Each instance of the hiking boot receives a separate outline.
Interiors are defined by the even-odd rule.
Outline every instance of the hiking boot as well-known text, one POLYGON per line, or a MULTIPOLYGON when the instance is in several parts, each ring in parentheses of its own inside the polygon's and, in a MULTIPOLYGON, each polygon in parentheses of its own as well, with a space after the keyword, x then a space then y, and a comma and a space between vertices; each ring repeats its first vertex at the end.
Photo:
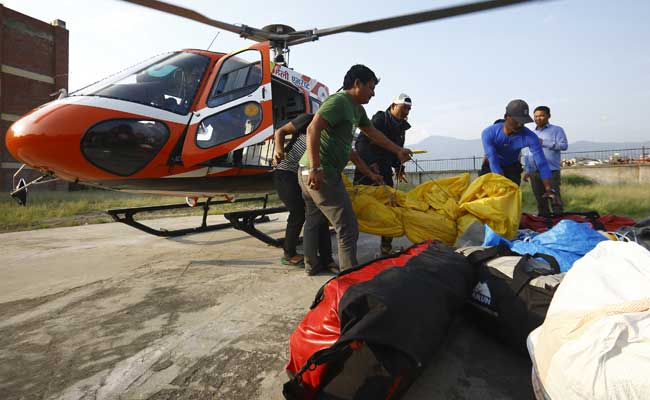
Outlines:
POLYGON ((386 256, 391 254, 392 252, 392 238, 390 237, 383 237, 382 235, 381 239, 380 252, 382 256, 386 256))
POLYGON ((304 263, 305 267, 305 271, 307 275, 311 276, 316 275, 322 272, 327 270, 325 266, 322 262, 316 261, 318 262, 312 262, 308 259, 306 257, 304 263))
POLYGON ((341 272, 339 267, 334 260, 330 254, 329 256, 321 257, 319 257, 320 263, 322 265, 324 265, 327 270, 335 274, 339 274, 341 272))
POLYGON ((341 272, 340 268, 339 267, 334 260, 330 260, 326 265, 326 269, 331 272, 337 275, 341 272))
POLYGON ((328 271, 327 268, 319 264, 318 266, 312 267, 305 266, 305 271, 308 276, 312 276, 317 275, 323 272, 328 271))
POLYGON ((392 252, 392 246, 390 245, 387 246, 383 245, 380 248, 380 255, 382 256, 386 256, 391 254, 392 252))

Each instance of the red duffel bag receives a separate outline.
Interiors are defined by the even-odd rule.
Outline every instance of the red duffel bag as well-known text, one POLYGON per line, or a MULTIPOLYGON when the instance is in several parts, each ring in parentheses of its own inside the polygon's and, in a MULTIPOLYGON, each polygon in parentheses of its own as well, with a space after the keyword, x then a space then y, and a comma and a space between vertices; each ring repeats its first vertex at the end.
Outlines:
POLYGON ((443 340, 454 316, 460 310, 471 291, 474 278, 474 268, 462 255, 440 242, 425 242, 413 246, 400 254, 379 259, 343 272, 326 283, 318 292, 310 310, 289 339, 290 360, 285 368, 292 379, 284 385, 283 393, 287 399, 335 398, 340 399, 395 399, 406 390, 443 340))

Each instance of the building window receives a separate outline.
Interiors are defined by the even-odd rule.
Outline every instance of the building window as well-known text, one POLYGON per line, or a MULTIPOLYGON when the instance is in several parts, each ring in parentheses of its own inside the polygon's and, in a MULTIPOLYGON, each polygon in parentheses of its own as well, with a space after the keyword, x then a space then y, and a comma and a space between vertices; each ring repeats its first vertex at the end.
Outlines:
POLYGON ((129 176, 144 168, 160 151, 169 138, 169 130, 165 124, 158 121, 123 119, 115 119, 102 122, 90 128, 84 135, 81 142, 82 153, 86 159, 94 165, 110 173, 122 176, 129 176))
POLYGON ((260 52, 256 50, 247 50, 232 56, 225 60, 221 66, 210 96, 208 103, 208 107, 215 107, 229 102, 254 92, 259 86, 262 81, 262 56, 260 52))
POLYGON ((201 148, 210 148, 253 132, 258 128, 262 120, 262 110, 260 104, 255 102, 246 102, 208 117, 201 122, 197 128, 196 141, 197 146, 201 148))

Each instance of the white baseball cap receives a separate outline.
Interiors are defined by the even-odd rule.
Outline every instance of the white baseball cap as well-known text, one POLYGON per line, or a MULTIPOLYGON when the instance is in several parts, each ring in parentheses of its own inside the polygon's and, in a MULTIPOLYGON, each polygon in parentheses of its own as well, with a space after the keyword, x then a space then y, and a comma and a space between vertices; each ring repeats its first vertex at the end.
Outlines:
POLYGON ((411 97, 404 93, 402 93, 392 99, 392 104, 403 104, 407 105, 412 106, 412 102, 411 97))

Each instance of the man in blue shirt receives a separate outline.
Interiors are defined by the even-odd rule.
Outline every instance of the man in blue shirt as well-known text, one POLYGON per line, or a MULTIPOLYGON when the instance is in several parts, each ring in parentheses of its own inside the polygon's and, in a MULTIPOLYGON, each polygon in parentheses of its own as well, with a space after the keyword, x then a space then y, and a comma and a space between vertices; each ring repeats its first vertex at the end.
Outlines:
POLYGON ((520 153, 523 148, 529 148, 539 169, 543 184, 546 190, 543 197, 554 197, 551 182, 552 175, 543 152, 540 142, 536 135, 523 125, 533 121, 529 114, 529 107, 525 101, 516 98, 507 104, 503 122, 498 122, 486 128, 482 133, 482 141, 487 160, 483 165, 480 175, 490 172, 503 175, 518 185, 521 183, 522 167, 520 161, 520 153))
MULTIPOLYGON (((567 150, 568 146, 567 138, 564 130, 560 127, 549 123, 550 113, 550 108, 546 106, 539 106, 534 111, 534 118, 536 125, 535 131, 542 145, 543 151, 552 174, 552 187, 556 192, 556 199, 552 207, 553 215, 562 215, 563 209, 560 194, 560 188, 561 180, 560 176, 561 164, 561 151, 567 150)), ((524 167, 525 171, 524 182, 530 178, 531 186, 536 198, 538 210, 538 215, 547 217, 551 215, 548 203, 543 197, 544 191, 544 187, 541 180, 538 167, 535 161, 529 154, 524 157, 524 167)))

